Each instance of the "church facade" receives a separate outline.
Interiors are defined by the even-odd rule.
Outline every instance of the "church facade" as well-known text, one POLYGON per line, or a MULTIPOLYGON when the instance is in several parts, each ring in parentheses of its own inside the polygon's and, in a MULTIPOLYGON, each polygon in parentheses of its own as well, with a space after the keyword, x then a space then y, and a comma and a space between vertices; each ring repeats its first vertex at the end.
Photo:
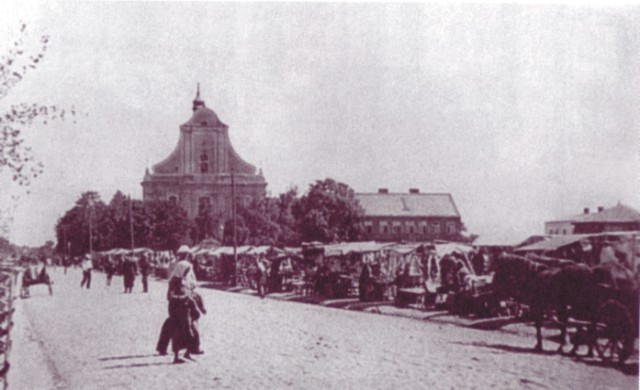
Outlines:
POLYGON ((151 171, 147 168, 142 184, 144 201, 165 200, 176 203, 186 210, 189 217, 194 219, 204 207, 211 211, 214 217, 223 220, 231 219, 232 209, 232 195, 234 191, 237 204, 246 204, 253 199, 265 197, 267 184, 261 172, 256 173, 256 167, 243 160, 234 150, 229 137, 229 127, 220 120, 214 111, 206 107, 205 102, 200 99, 199 87, 192 107, 193 113, 190 119, 180 126, 180 134, 177 146, 167 158, 153 166, 151 171))

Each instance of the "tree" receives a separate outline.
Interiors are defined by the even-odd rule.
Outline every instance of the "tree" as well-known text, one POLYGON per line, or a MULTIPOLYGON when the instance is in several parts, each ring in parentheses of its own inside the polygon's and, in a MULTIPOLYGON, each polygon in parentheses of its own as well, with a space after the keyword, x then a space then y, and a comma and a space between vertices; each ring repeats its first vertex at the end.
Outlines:
POLYGON ((361 220, 364 210, 356 199, 354 191, 346 184, 328 178, 322 181, 318 180, 310 186, 309 190, 295 206, 293 212, 298 222, 298 226, 302 239, 306 241, 335 242, 340 241, 354 241, 359 239, 364 232, 361 220))
MULTIPOLYGON (((236 233, 236 245, 244 245, 249 237, 250 231, 246 226, 244 219, 241 215, 237 215, 236 218, 237 222, 236 233)), ((234 244, 233 233, 234 235, 234 223, 233 219, 230 219, 225 222, 223 232, 223 239, 222 241, 223 245, 230 246, 234 244)))
MULTIPOLYGON (((0 113, 0 173, 4 167, 8 169, 14 181, 21 185, 27 185, 42 172, 43 166, 40 162, 35 161, 30 148, 25 145, 21 134, 23 128, 32 124, 38 118, 45 124, 50 120, 59 119, 63 120, 69 116, 75 116, 76 112, 73 106, 70 110, 59 108, 54 105, 43 105, 32 103, 17 103, 9 106, 4 113, 0 113)), ((35 48, 31 47, 27 41, 26 24, 21 24, 20 35, 0 58, 0 100, 6 98, 13 87, 20 82, 29 71, 36 68, 43 60, 49 41, 49 35, 42 35, 35 48)))
POLYGON ((152 202, 145 202, 145 207, 147 211, 147 215, 150 219, 151 231, 147 245, 152 248, 158 250, 177 250, 180 245, 188 242, 188 234, 192 227, 192 224, 188 217, 186 211, 173 202, 165 201, 156 201, 152 202))
POLYGON ((68 251, 70 255, 80 255, 87 252, 92 248, 95 251, 109 249, 108 232, 104 227, 103 221, 107 212, 107 207, 101 199, 97 192, 90 191, 82 194, 72 209, 68 210, 58 222, 56 228, 57 245, 56 250, 61 253, 65 253, 68 251))
POLYGON ((148 247, 159 250, 176 250, 181 244, 189 242, 188 234, 193 226, 185 211, 177 205, 167 201, 143 202, 139 200, 134 200, 117 191, 107 206, 101 202, 97 193, 93 192, 84 193, 73 208, 67 211, 55 227, 58 240, 57 252, 66 253, 70 250, 72 256, 84 253, 89 250, 88 239, 90 226, 92 234, 93 251, 101 251, 115 248, 148 247))
POLYGON ((211 206, 207 203, 204 203, 200 205, 198 214, 194 221, 194 233, 193 237, 194 241, 199 242, 206 239, 211 238, 219 239, 219 228, 221 224, 221 219, 214 217, 211 206))
POLYGON ((286 193, 280 194, 278 198, 269 202, 277 206, 277 222, 280 227, 280 236, 278 239, 278 244, 285 246, 298 246, 301 242, 301 236, 298 228, 298 224, 294 214, 294 210, 300 200, 297 196, 297 188, 292 187, 286 193))

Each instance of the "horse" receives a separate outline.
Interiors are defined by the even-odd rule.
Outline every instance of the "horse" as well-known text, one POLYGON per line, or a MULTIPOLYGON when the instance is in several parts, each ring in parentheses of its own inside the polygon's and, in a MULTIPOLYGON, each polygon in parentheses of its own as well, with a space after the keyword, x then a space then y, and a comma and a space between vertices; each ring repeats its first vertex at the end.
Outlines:
POLYGON ((46 270, 46 266, 43 266, 41 270, 37 275, 33 275, 30 268, 28 268, 24 271, 22 279, 21 293, 21 297, 25 298, 29 296, 29 287, 33 285, 44 284, 48 286, 49 294, 51 295, 53 294, 52 287, 53 282, 52 282, 50 277, 46 270))
POLYGON ((564 263, 560 266, 554 267, 529 259, 512 255, 504 255, 496 259, 493 286, 494 293, 499 298, 503 299, 512 298, 521 303, 528 305, 530 310, 529 314, 535 325, 537 342, 534 348, 537 352, 543 350, 541 329, 545 313, 554 310, 558 317, 558 324, 560 331, 560 335, 558 352, 563 352, 566 341, 568 320, 570 315, 593 322, 599 304, 597 284, 594 280, 594 272, 584 264, 570 263, 564 263))

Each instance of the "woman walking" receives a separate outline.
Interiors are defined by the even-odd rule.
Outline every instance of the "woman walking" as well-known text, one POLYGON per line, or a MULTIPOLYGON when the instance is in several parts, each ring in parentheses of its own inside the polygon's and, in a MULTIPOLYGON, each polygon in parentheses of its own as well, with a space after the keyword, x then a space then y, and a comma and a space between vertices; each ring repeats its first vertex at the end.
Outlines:
POLYGON ((122 265, 122 269, 124 285, 124 293, 131 293, 134 285, 135 277, 137 270, 137 266, 135 257, 131 256, 126 258, 122 265))
POLYGON ((188 289, 183 284, 179 278, 178 282, 173 285, 172 291, 169 292, 169 313, 172 324, 172 330, 171 334, 172 344, 172 348, 174 355, 174 364, 185 362, 180 358, 179 354, 182 350, 186 350, 184 356, 187 360, 191 358, 190 353, 193 349, 195 338, 195 332, 193 328, 193 316, 196 310, 194 302, 189 295, 188 289))

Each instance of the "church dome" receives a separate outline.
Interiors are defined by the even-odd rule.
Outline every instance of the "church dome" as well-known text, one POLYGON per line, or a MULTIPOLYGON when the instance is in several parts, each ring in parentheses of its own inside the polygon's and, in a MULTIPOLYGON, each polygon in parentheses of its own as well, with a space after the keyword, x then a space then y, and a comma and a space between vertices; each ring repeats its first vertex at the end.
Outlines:
POLYGON ((184 124, 190 126, 212 127, 216 127, 225 124, 220 121, 218 117, 214 111, 206 107, 203 106, 196 109, 193 114, 189 121, 184 124))

